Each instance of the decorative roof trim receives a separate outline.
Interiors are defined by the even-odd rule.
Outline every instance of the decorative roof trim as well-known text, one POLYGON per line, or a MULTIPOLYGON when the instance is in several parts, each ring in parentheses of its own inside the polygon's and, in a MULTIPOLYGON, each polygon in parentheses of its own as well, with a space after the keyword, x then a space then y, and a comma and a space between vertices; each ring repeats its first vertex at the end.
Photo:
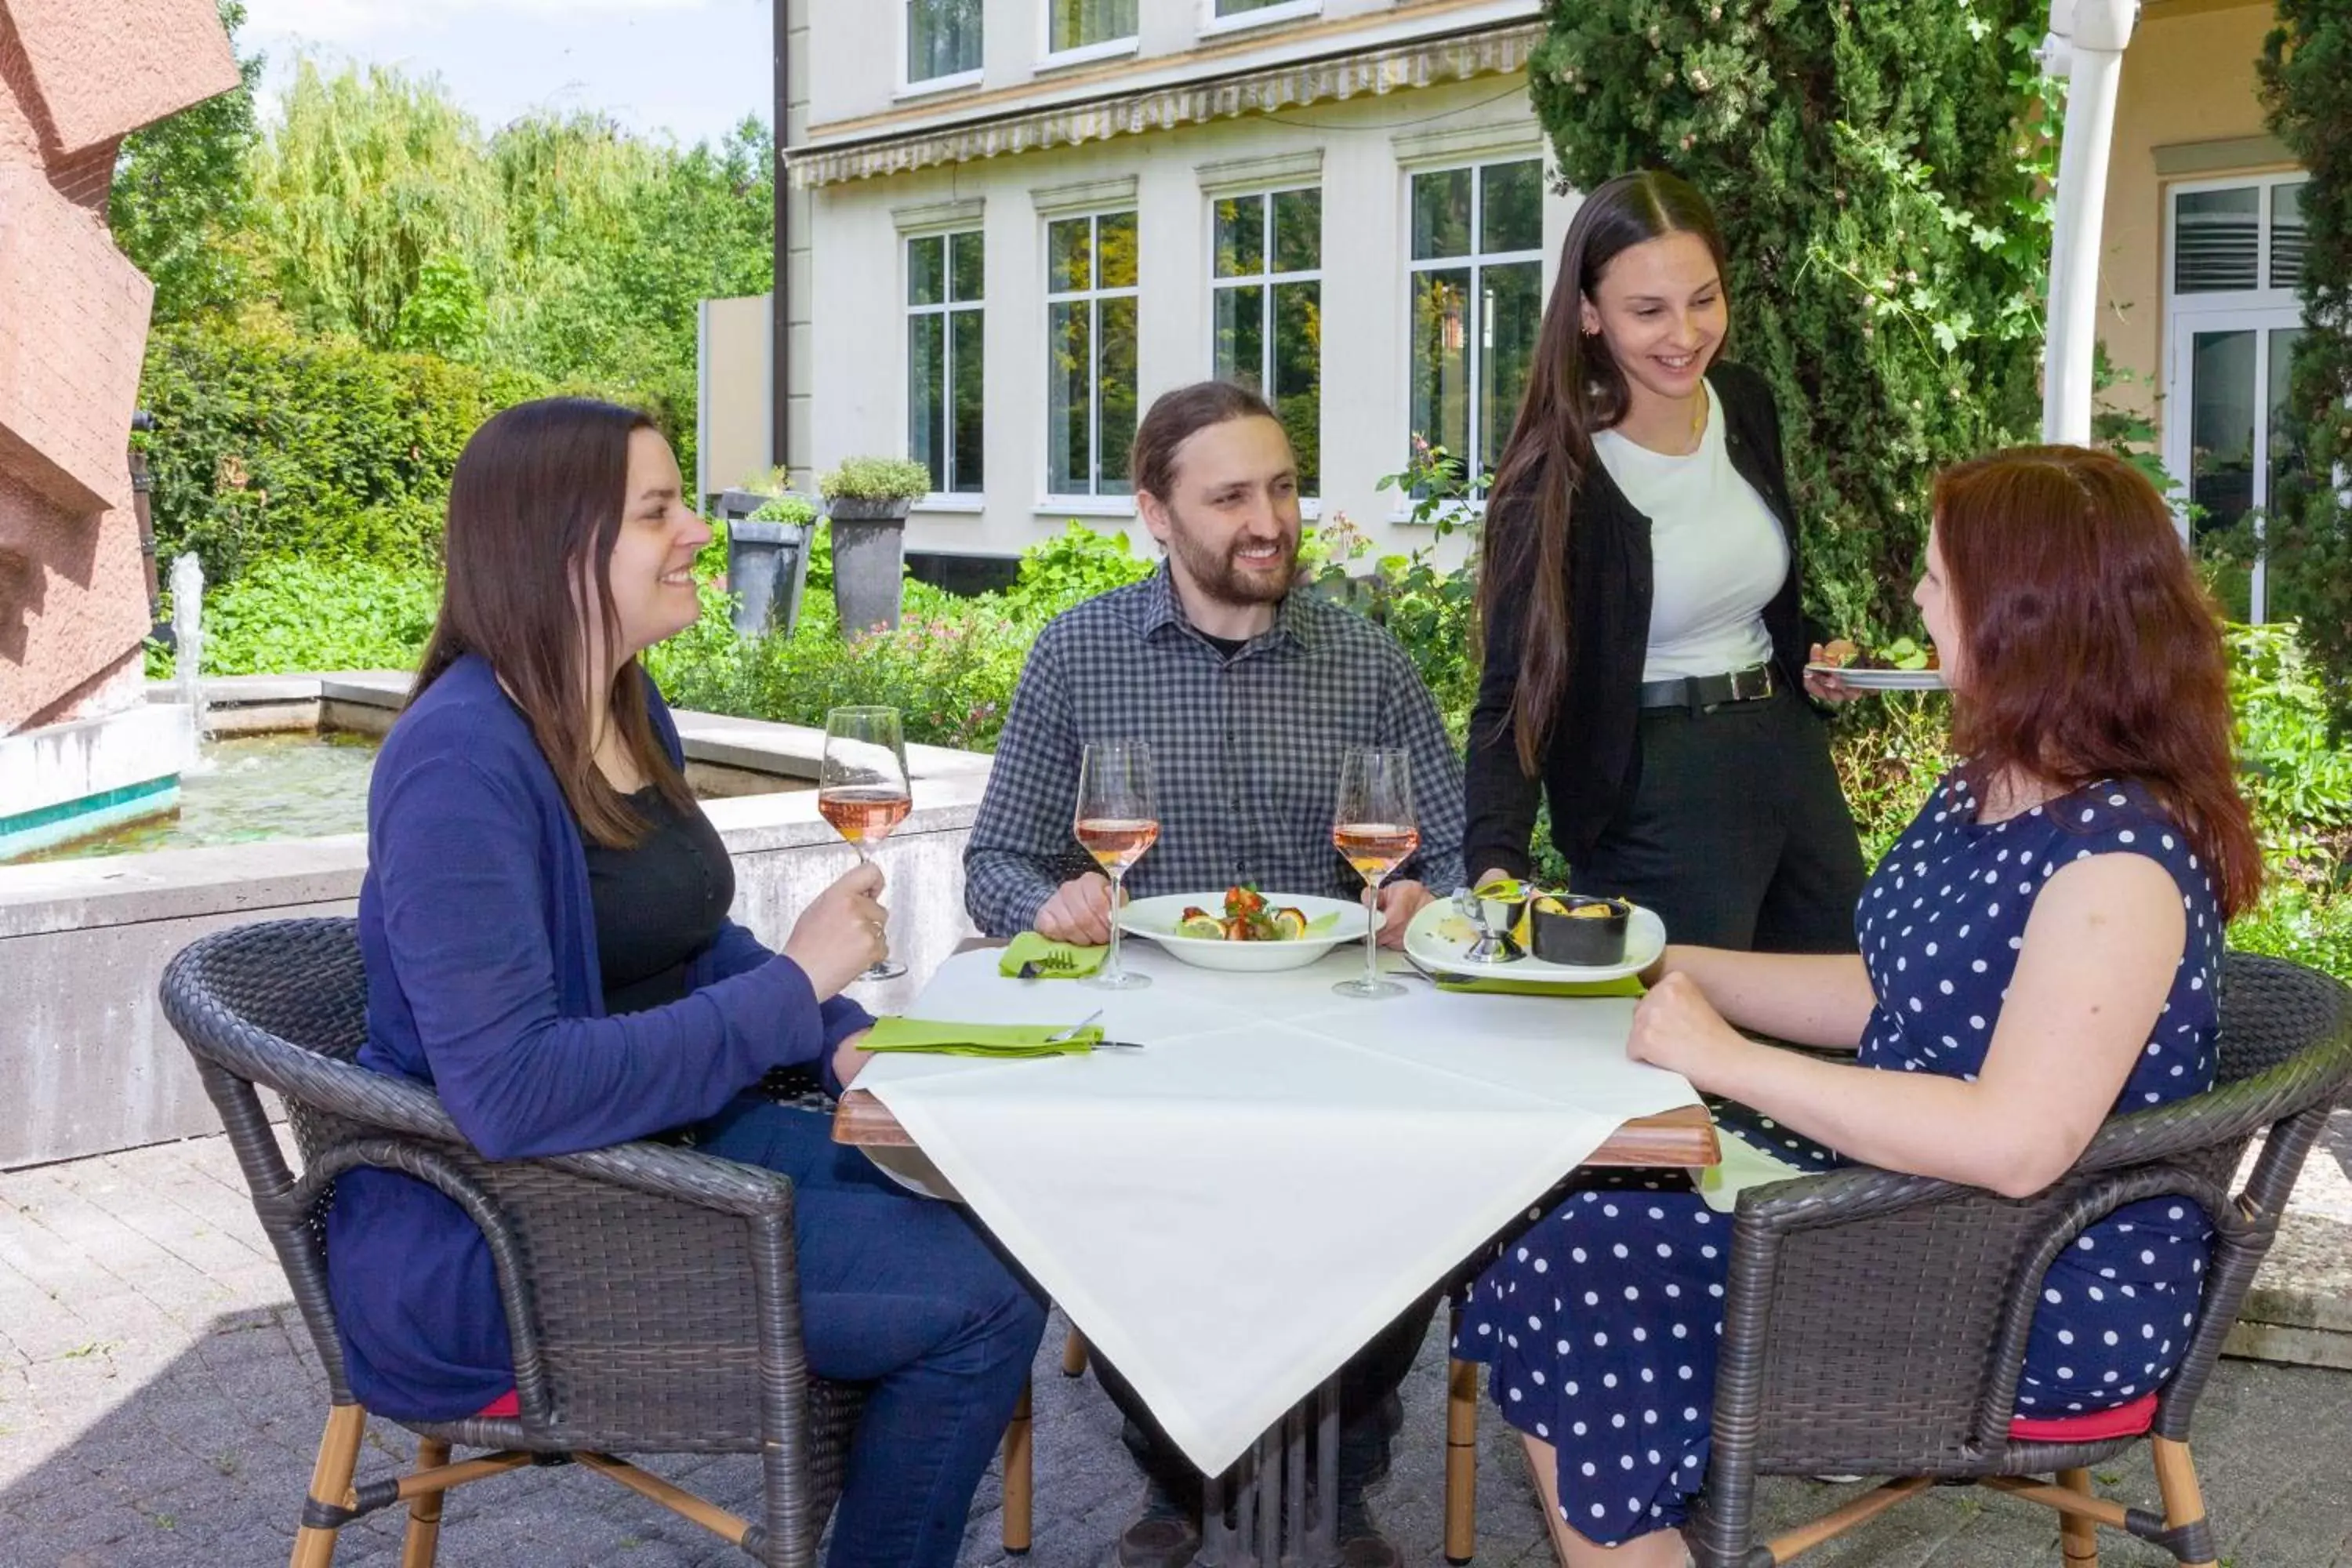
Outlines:
POLYGON ((1039 215, 1051 217, 1100 209, 1135 206, 1139 199, 1139 177, 1130 174, 1061 184, 1032 190, 1032 201, 1039 215))
POLYGON ((927 234, 980 226, 984 215, 984 198, 972 198, 934 202, 892 208, 891 215, 895 226, 901 235, 927 234))
POLYGON ((1203 195, 1212 198, 1278 186, 1313 184, 1320 182, 1324 153, 1320 146, 1271 154, 1205 163, 1196 166, 1197 178, 1203 195))
POLYGON ((1488 123, 1401 132, 1391 137, 1391 146, 1398 163, 1404 167, 1506 157, 1538 156, 1545 150, 1541 129, 1530 117, 1523 121, 1507 124, 1488 123))
POLYGON ((793 186, 803 189, 853 180, 907 174, 933 167, 1314 104, 1521 71, 1546 30, 1540 22, 1433 39, 1192 83, 1155 89, 909 135, 887 136, 853 144, 788 149, 782 153, 793 186))

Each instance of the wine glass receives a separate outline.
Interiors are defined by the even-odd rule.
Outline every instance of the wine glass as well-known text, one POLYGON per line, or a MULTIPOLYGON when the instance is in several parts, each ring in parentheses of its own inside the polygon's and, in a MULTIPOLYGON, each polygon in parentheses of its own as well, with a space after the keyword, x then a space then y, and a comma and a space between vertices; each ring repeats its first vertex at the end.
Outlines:
MULTIPOLYGON (((820 773, 817 811, 855 849, 862 865, 870 859, 869 849, 879 845, 909 813, 912 796, 906 766, 899 710, 889 707, 841 707, 829 710, 820 773)), ((905 975, 907 967, 886 957, 857 976, 861 980, 887 980, 905 975)))
POLYGON ((1339 983, 1333 987, 1339 994, 1370 999, 1402 994, 1405 987, 1379 976, 1377 949, 1378 889, 1381 882, 1417 848, 1419 841, 1408 752, 1394 749, 1352 748, 1344 752, 1332 836, 1334 846, 1366 881, 1365 973, 1360 979, 1339 983))
POLYGON ((1150 747, 1142 741, 1088 742, 1083 754, 1074 832, 1111 881, 1111 925, 1109 949, 1103 969, 1084 983, 1106 989, 1133 989, 1150 985, 1150 976, 1125 972, 1121 966, 1119 915, 1122 880, 1129 868, 1156 842, 1160 830, 1150 747))

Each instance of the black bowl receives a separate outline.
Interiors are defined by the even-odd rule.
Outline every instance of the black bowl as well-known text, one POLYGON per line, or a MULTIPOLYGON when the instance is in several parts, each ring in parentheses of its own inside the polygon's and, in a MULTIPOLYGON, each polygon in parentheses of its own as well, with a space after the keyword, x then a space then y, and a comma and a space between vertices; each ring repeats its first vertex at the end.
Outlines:
POLYGON ((1591 967, 1616 965, 1623 962, 1632 906, 1621 900, 1569 895, 1549 900, 1562 907, 1555 910, 1538 902, 1532 912, 1531 930, 1533 953, 1539 961, 1564 965, 1591 967), (1604 912, 1580 914, 1572 911, 1596 909, 1604 912))

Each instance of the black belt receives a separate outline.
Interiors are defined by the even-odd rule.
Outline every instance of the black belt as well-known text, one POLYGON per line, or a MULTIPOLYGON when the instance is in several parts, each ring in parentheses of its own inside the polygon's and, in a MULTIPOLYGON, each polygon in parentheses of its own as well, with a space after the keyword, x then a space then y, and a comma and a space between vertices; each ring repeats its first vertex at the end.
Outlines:
POLYGON ((1776 694, 1777 685, 1770 664, 1767 663, 1717 675, 1677 678, 1643 683, 1638 690, 1640 709, 1685 708, 1694 712, 1724 705, 1766 700, 1776 694))

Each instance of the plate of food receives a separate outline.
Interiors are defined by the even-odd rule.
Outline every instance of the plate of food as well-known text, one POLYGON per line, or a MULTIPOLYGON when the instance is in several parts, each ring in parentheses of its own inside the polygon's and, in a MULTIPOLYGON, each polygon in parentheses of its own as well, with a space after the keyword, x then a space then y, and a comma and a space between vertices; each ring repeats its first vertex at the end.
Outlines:
POLYGON ((1119 911, 1118 921, 1125 931, 1150 939, 1183 962, 1206 969, 1262 973, 1305 967, 1341 942, 1362 940, 1368 917, 1361 903, 1309 895, 1261 892, 1253 886, 1235 886, 1218 893, 1169 894, 1132 900, 1119 911))
POLYGON ((1406 927, 1404 945, 1407 955, 1427 970, 1538 984, 1582 984, 1623 978, 1646 969, 1664 952, 1667 932, 1656 913, 1623 900, 1525 889, 1514 882, 1482 886, 1474 900, 1486 929, 1454 900, 1439 900, 1424 906, 1406 927), (1508 940, 1486 943, 1493 957, 1473 957, 1473 952, 1490 932, 1508 940))
POLYGON ((1946 685, 1934 648, 1905 637, 1892 640, 1875 651, 1866 652, 1850 639, 1839 638, 1821 647, 1822 658, 1806 666, 1809 672, 1834 675, 1855 690, 1942 690, 1946 685))

